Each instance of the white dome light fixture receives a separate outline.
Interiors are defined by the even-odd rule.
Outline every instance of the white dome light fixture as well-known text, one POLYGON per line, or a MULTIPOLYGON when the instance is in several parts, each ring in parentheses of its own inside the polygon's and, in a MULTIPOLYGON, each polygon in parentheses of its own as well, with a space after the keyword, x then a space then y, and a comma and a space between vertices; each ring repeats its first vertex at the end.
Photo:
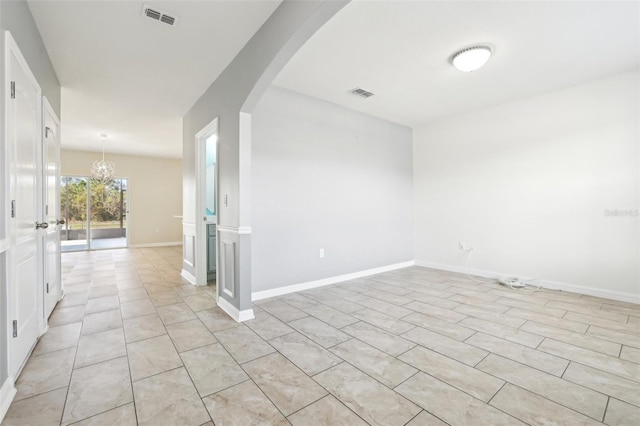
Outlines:
POLYGON ((486 45, 477 45, 463 49, 455 53, 451 58, 452 65, 459 70, 465 72, 470 72, 475 71, 482 67, 489 59, 492 53, 491 47, 486 45))

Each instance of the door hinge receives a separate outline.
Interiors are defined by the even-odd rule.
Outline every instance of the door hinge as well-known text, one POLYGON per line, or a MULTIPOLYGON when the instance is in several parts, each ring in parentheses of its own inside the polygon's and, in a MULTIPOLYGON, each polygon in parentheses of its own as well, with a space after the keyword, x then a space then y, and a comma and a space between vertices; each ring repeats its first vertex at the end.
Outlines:
POLYGON ((46 286, 46 293, 49 293, 49 284, 47 281, 46 286))
POLYGON ((15 99, 15 81, 11 81, 10 84, 11 99, 15 99))
POLYGON ((48 205, 46 205, 45 208, 45 215, 46 215, 50 214, 48 212, 48 205))
POLYGON ((53 131, 52 130, 50 127, 45 127, 45 138, 48 138, 49 137, 49 133, 53 131))
POLYGON ((13 338, 16 338, 18 335, 17 320, 13 320, 13 338))
POLYGON ((15 218, 16 216, 16 200, 11 200, 11 218, 15 218))

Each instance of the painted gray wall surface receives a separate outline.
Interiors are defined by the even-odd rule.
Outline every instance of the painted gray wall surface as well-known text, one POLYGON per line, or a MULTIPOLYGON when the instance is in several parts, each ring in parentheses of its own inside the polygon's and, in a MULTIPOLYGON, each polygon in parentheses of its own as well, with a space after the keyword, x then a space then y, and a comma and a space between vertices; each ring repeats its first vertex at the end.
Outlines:
POLYGON ((414 160, 416 207, 416 260, 457 267, 464 267, 466 257, 457 247, 459 241, 465 241, 469 248, 473 247, 473 267, 480 270, 537 278, 640 298, 640 217, 631 215, 618 217, 605 215, 607 210, 636 211, 639 207, 640 181, 639 70, 629 72, 451 118, 414 130, 414 160))
MULTIPOLYGON (((60 94, 60 85, 28 6, 25 0, 18 0, 14 1, 0 1, 0 29, 2 33, 0 47, 0 94, 0 99, 4 100, 5 92, 4 59, 5 55, 4 48, 4 30, 10 31, 38 81, 43 91, 43 95, 47 97, 57 114, 61 117, 60 94)), ((0 256, 0 273, 0 337, 0 386, 7 377, 7 337, 6 333, 7 327, 6 318, 7 306, 6 301, 7 289, 5 278, 6 265, 4 260, 6 256, 0 256)), ((0 105, 0 129, 5 129, 4 116, 4 101, 0 105)), ((6 177, 4 167, 0 179, 0 188, 4 188, 4 184, 6 177)), ((2 229, 5 229, 6 223, 1 223, 2 229)), ((4 153, 4 140, 1 145, 4 153)), ((0 194, 3 200, 5 194, 0 194)), ((3 155, 0 160, 4 161, 3 155)))
MULTIPOLYGON (((234 228, 251 226, 251 137, 241 125, 240 115, 251 111, 271 82, 297 50, 307 41, 309 37, 342 8, 349 1, 284 1, 183 118, 183 219, 186 224, 194 224, 196 219, 195 150, 195 134, 217 117, 218 123, 219 164, 218 173, 218 223, 223 226, 234 228), (226 195, 229 199, 226 206, 219 200, 226 195)), ((238 258, 236 275, 239 285, 239 296, 235 298, 221 295, 240 310, 251 309, 251 259, 247 258, 238 258)), ((237 244, 250 247, 250 234, 238 235, 237 244)), ((238 246, 237 254, 250 252, 238 246)), ((188 272, 193 272, 185 262, 182 267, 188 272)))
POLYGON ((256 292, 413 260, 413 204, 412 129, 287 90, 272 86, 258 103, 252 118, 252 291, 256 292), (325 258, 318 257, 320 248, 325 249, 325 258))

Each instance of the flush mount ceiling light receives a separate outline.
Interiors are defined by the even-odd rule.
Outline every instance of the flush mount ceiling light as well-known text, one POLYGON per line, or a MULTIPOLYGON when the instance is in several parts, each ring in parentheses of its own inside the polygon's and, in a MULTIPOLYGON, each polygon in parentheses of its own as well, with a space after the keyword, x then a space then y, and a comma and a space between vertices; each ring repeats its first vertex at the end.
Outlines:
POLYGON ((491 47, 484 45, 478 45, 463 49, 455 53, 451 58, 452 65, 462 72, 470 72, 475 71, 482 67, 489 59, 492 53, 491 47))

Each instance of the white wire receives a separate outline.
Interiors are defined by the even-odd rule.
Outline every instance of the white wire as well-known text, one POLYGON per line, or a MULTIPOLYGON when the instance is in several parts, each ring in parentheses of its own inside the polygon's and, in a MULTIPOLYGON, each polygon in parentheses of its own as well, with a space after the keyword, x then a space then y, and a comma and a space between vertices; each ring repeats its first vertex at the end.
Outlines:
MULTIPOLYGON (((515 287, 509 283, 503 284, 513 290, 518 290, 522 288, 531 287, 536 287, 532 292, 536 292, 542 289, 543 281, 539 279, 530 279, 519 282, 524 286, 520 287, 515 287), (528 282, 534 282, 537 284, 531 284, 528 282)), ((472 268, 471 259, 471 254, 475 248, 467 249, 467 258, 465 264, 465 270, 467 271, 472 268)), ((495 283, 497 280, 481 280, 476 278, 472 276, 468 273, 464 274, 472 280, 481 283, 495 283)))
MULTIPOLYGON (((472 248, 467 250, 467 258, 465 264, 465 270, 468 271, 471 267, 471 254, 474 249, 472 248)), ((476 278, 472 276, 468 273, 466 273, 466 276, 472 280, 477 282, 484 283, 495 283, 495 280, 481 280, 476 278)))

